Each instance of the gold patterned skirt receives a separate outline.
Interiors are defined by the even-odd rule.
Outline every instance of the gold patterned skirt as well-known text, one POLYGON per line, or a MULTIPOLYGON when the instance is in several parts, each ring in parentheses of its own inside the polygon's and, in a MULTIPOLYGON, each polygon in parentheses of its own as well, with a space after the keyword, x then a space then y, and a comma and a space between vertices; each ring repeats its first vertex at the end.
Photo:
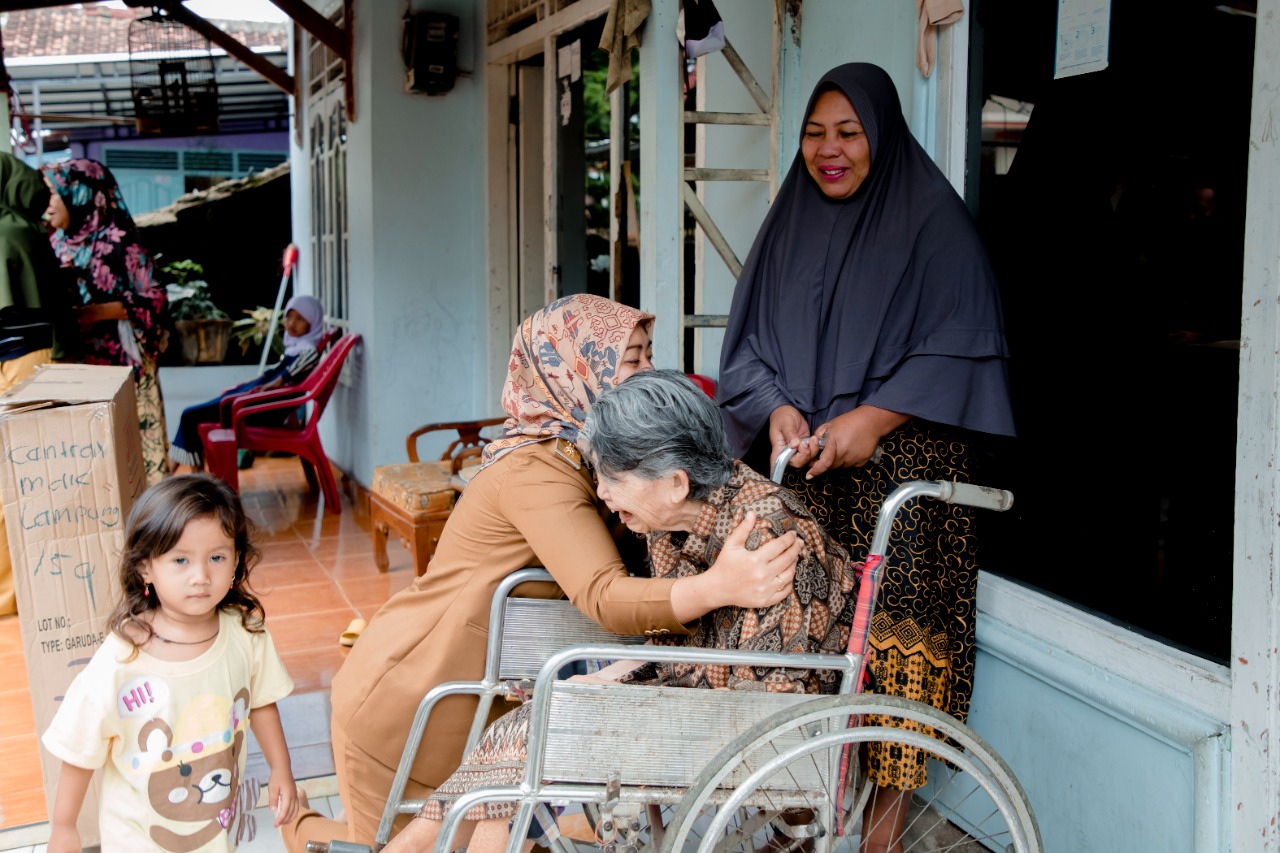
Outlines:
POLYGON ((154 359, 144 354, 140 374, 136 374, 136 393, 144 463, 148 485, 154 485, 168 474, 168 441, 162 396, 158 379, 158 369, 154 359))
MULTIPOLYGON (((977 550, 973 510, 928 499, 909 502, 897 515, 885 558, 883 577, 868 641, 868 667, 874 678, 873 692, 924 702, 962 721, 966 720, 973 684, 977 550)), ((789 469, 785 485, 801 497, 830 535, 847 548, 856 563, 865 561, 880 507, 895 487, 908 480, 949 480, 973 483, 973 458, 964 436, 959 431, 914 419, 882 439, 883 457, 878 464, 830 471, 812 481, 805 481, 801 469, 789 469)), ((919 788, 926 783, 925 757, 910 747, 874 747, 865 751, 869 774, 880 786, 901 790, 919 788)), ((891 721, 868 717, 867 725, 891 725, 891 721)))

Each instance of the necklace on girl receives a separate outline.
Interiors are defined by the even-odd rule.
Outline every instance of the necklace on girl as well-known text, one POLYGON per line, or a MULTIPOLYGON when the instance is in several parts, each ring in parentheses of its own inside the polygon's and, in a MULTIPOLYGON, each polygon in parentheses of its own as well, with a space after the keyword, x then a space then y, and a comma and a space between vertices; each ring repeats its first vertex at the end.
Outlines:
POLYGON ((212 641, 218 636, 219 631, 215 630, 214 634, 202 640, 196 641, 185 641, 169 639, 159 634, 152 627, 152 636, 157 639, 166 644, 190 646, 199 645, 212 641))

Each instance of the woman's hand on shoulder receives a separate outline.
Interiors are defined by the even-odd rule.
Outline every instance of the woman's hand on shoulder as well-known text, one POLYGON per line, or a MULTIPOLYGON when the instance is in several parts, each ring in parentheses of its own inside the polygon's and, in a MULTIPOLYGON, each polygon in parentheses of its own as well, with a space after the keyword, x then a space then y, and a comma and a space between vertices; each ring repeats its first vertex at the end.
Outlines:
POLYGON ((825 446, 810 467, 805 479, 812 479, 833 468, 862 467, 871 460, 882 437, 908 421, 911 416, 872 406, 864 405, 833 419, 815 430, 815 436, 825 437, 825 446))
POLYGON ((747 541, 756 524, 756 514, 749 511, 727 538, 719 556, 705 574, 708 580, 715 580, 721 597, 720 606, 730 605, 748 609, 759 609, 777 604, 790 594, 798 560, 801 552, 801 542, 794 530, 763 543, 754 550, 747 549, 747 541))

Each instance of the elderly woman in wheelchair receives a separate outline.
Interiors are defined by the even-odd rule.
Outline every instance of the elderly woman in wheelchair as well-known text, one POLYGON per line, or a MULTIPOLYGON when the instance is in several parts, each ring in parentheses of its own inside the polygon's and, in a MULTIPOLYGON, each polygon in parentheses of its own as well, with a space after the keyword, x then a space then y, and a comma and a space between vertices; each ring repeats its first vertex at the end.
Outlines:
MULTIPOLYGON (((659 371, 636 374, 602 396, 588 413, 584 434, 602 498, 632 531, 646 537, 653 576, 698 581, 716 559, 732 532, 749 512, 756 520, 747 545, 752 548, 795 530, 802 546, 793 581, 784 574, 776 579, 777 589, 789 593, 778 602, 757 609, 723 606, 700 618, 687 636, 657 636, 650 642, 720 649, 839 654, 845 651, 856 598, 856 581, 847 553, 825 533, 802 503, 791 493, 730 457, 719 412, 712 401, 679 372, 659 371)), ((412 822, 385 848, 388 853, 429 850, 435 845, 445 812, 460 795, 482 786, 519 784, 527 751, 531 704, 525 704, 493 723, 459 769, 440 786, 412 822)), ((661 664, 618 661, 586 679, 609 679, 638 684, 811 694, 837 691, 838 672, 681 663, 661 664)), ((501 850, 507 845, 509 821, 516 809, 512 803, 488 803, 470 809, 459 835, 470 835, 470 850, 501 850)))

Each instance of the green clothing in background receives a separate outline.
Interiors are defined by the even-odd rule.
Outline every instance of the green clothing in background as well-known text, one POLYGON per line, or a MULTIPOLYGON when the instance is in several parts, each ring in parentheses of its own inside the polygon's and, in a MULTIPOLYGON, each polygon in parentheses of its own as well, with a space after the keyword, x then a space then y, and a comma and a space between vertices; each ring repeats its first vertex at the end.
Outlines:
MULTIPOLYGON (((0 152, 0 393, 23 380, 39 366, 60 355, 50 321, 50 313, 67 316, 65 301, 58 298, 59 265, 50 245, 47 230, 41 220, 49 200, 49 191, 40 173, 9 153, 0 152)), ((12 615, 17 611, 13 574, 3 514, 0 514, 0 616, 12 615)))
POLYGON ((0 361, 10 360, 35 350, 52 347, 54 359, 62 358, 63 354, 50 323, 53 314, 65 314, 65 301, 59 297, 59 270, 49 242, 47 230, 41 219, 49 201, 49 191, 40 172, 28 166, 12 154, 0 152, 0 328, 0 361))

